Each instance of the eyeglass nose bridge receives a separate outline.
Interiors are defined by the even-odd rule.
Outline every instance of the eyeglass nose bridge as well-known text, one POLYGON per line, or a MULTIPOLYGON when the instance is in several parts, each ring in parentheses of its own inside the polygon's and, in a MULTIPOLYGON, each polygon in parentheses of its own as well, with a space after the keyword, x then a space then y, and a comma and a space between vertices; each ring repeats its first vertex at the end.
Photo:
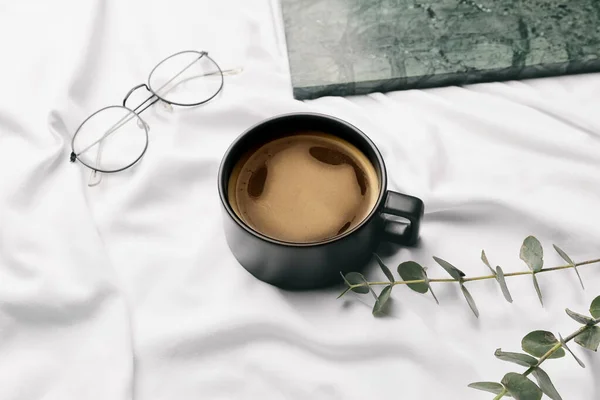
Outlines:
POLYGON ((154 94, 149 88, 146 83, 142 83, 132 88, 126 95, 123 101, 122 105, 125 107, 128 99, 135 91, 143 87, 150 93, 151 93, 153 98, 154 94))

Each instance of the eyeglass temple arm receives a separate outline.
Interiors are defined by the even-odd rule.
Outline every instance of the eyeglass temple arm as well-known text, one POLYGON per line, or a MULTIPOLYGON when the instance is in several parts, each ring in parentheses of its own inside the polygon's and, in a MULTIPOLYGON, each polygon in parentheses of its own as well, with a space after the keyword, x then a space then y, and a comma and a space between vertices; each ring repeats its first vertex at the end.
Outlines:
MULTIPOLYGON (((226 76, 235 75, 240 73, 244 70, 243 69, 242 67, 239 67, 230 69, 226 70, 223 70, 221 71, 222 75, 226 76)), ((213 73, 208 73, 203 75, 203 76, 208 75, 214 75, 219 73, 217 72, 211 72, 213 73)))
POLYGON ((118 121, 110 128, 109 128, 105 134, 95 141, 93 142, 78 153, 71 153, 71 161, 74 162, 76 157, 86 152, 99 143, 122 126, 127 122, 134 118, 134 114, 132 115, 127 115, 123 117, 118 121))
MULTIPOLYGON (((100 184, 102 180, 102 173, 96 170, 92 170, 88 183, 88 186, 91 187, 96 186, 100 184)), ((100 142, 98 150, 98 153, 96 161, 96 165, 99 165, 103 148, 104 142, 100 142)))

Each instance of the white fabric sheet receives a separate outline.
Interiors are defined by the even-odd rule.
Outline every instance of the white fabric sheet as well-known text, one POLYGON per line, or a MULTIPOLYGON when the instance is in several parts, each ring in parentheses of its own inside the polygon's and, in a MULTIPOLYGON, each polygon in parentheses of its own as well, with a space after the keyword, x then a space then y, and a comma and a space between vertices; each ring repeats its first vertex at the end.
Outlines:
MULTIPOLYGON (((565 306, 583 312, 600 292, 600 265, 580 268, 588 290, 581 292, 573 270, 544 274, 539 277, 546 299, 542 309, 528 277, 509 279, 515 304, 506 303, 493 280, 468 284, 482 315, 475 320, 455 285, 435 285, 441 305, 402 286, 394 289, 390 318, 371 317, 372 297, 352 295, 336 301, 337 289, 305 293, 287 293, 258 281, 241 268, 229 252, 223 235, 216 181, 219 162, 229 144, 248 127, 268 117, 292 111, 317 111, 343 118, 366 132, 381 149, 388 168, 391 189, 422 197, 427 207, 421 242, 417 249, 382 245, 378 253, 392 266, 410 258, 428 266, 431 277, 445 277, 445 272, 430 259, 433 254, 449 260, 473 276, 487 273, 478 256, 484 247, 491 261, 513 272, 527 268, 517 257, 523 237, 534 233, 545 244, 547 266, 563 264, 550 248, 555 242, 579 261, 600 257, 600 75, 590 75, 306 101, 293 101, 278 4, 267 0, 60 1, 0 1, 0 400, 232 399, 482 399, 491 397, 466 387, 471 381, 500 379, 507 372, 523 369, 494 359, 493 350, 519 351, 521 338, 532 329, 544 329, 568 334, 578 327, 564 313, 565 306), (167 55, 183 49, 207 50, 225 68, 244 68, 241 74, 227 77, 223 94, 202 108, 167 113, 156 107, 144 115, 151 126, 149 150, 142 162, 125 173, 105 177, 100 187, 87 188, 88 173, 81 165, 68 163, 71 136, 84 117, 103 106, 120 103, 128 89, 145 80, 153 65, 167 55)), ((600 356, 575 349, 588 367, 581 370, 572 359, 548 361, 546 369, 565 400, 600 400, 600 356)), ((366 273, 372 279, 384 278, 374 265, 366 273)))

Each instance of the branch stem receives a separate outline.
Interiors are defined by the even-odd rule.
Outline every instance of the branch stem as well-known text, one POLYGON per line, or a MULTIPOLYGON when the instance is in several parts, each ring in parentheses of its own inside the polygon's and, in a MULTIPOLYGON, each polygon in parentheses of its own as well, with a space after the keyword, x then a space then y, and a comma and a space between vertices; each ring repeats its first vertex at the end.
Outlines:
MULTIPOLYGON (((426 280, 410 280, 408 281, 394 281, 393 283, 388 281, 376 281, 357 284, 350 286, 350 289, 367 286, 386 285, 402 285, 411 284, 426 283, 426 280)), ((486 275, 483 276, 463 278, 462 282, 478 281, 492 279, 496 279, 496 275, 486 275)), ((552 267, 543 269, 536 273, 548 272, 573 268, 573 265, 564 265, 562 266, 552 267)), ((532 275, 533 271, 522 271, 518 272, 512 272, 503 274, 506 277, 510 277, 526 275, 532 275)), ((458 280, 451 278, 443 278, 441 279, 429 279, 429 282, 436 283, 458 282, 458 280)), ((600 259, 595 259, 574 264, 577 267, 587 265, 600 263, 600 259)))
POLYGON ((509 393, 508 392, 506 388, 504 388, 501 393, 498 394, 494 399, 494 400, 498 400, 505 396, 505 395, 509 393))

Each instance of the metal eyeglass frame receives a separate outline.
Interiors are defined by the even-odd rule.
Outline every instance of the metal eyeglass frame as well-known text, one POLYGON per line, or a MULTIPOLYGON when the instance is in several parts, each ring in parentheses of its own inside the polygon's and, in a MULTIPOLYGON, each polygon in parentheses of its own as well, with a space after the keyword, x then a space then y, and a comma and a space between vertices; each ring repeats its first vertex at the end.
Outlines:
POLYGON ((135 86, 127 93, 121 105, 113 105, 105 107, 95 112, 89 116, 80 124, 72 138, 71 145, 72 150, 70 156, 70 162, 73 163, 77 160, 86 167, 92 170, 92 174, 88 186, 97 186, 101 181, 101 177, 95 181, 91 180, 97 177, 97 173, 116 173, 127 169, 139 162, 146 152, 149 143, 149 139, 148 135, 149 125, 141 118, 140 114, 160 100, 170 110, 172 106, 191 107, 198 106, 208 102, 217 96, 222 90, 224 83, 224 75, 238 73, 239 69, 228 70, 223 71, 217 63, 210 57, 206 51, 186 50, 172 54, 161 61, 153 68, 148 77, 148 83, 143 83, 135 86), (96 160, 96 165, 100 164, 103 144, 105 139, 133 118, 138 118, 138 125, 145 130, 145 145, 140 155, 132 162, 124 167, 113 170, 106 170, 90 165, 81 159, 79 156, 95 146, 99 145, 98 154, 96 160), (199 102, 187 104, 168 100, 157 93, 182 74, 194 64, 199 61, 204 56, 216 66, 217 71, 203 75, 199 75, 188 78, 186 80, 209 75, 219 74, 221 79, 218 89, 209 97, 199 102), (77 153, 75 151, 75 140, 78 134, 87 121, 99 113, 112 108, 126 109, 129 113, 118 121, 111 127, 97 140, 93 142, 77 153), (155 70, 168 60, 185 53, 195 53, 199 56, 196 58, 159 88, 155 90, 151 89, 150 80, 155 70), (128 99, 134 92, 141 88, 145 88, 151 95, 133 109, 129 108, 126 104, 128 99))

